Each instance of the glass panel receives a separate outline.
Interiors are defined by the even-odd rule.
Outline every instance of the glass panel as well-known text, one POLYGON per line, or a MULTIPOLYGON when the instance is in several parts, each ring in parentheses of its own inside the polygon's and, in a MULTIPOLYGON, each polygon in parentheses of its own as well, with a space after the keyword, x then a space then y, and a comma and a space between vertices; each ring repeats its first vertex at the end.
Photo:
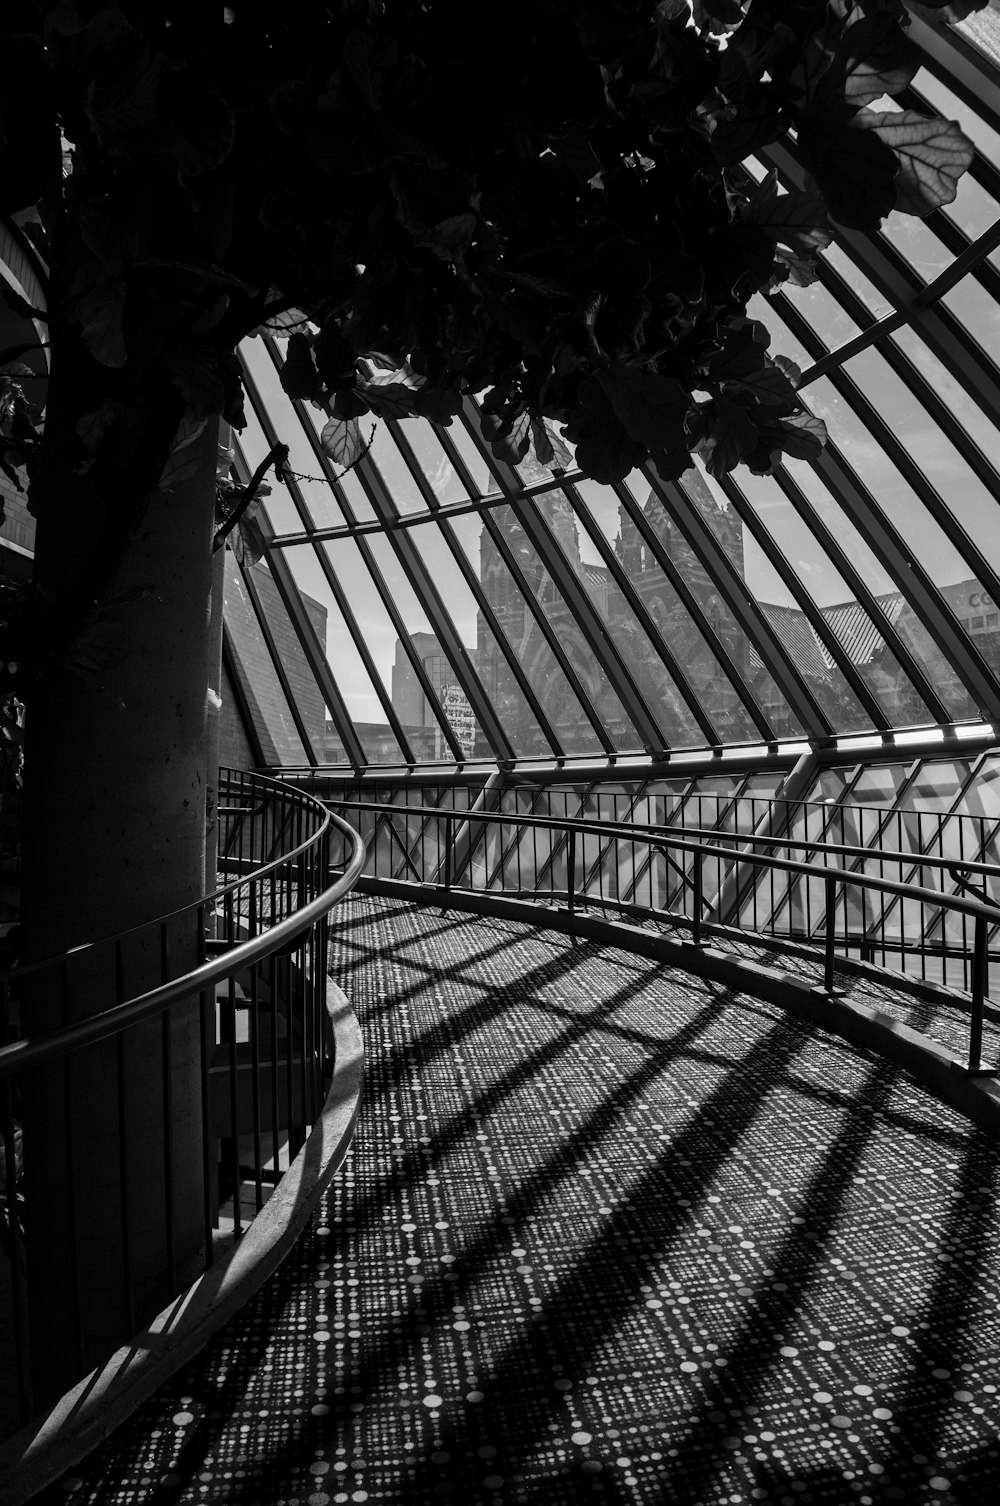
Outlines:
POLYGON ((893 304, 852 260, 847 250, 833 242, 822 254, 823 260, 829 264, 847 286, 866 306, 875 319, 881 319, 894 312, 893 304))
MULTIPOLYGON (((515 582, 481 516, 472 514, 452 520, 448 526, 476 573, 499 626, 565 749, 574 754, 597 753, 601 746, 591 724, 525 601, 523 592, 515 582)), ((477 642, 477 669, 493 705, 509 704, 513 677, 510 667, 490 633, 477 642)), ((497 509, 499 524, 513 521, 509 508, 497 509)), ((528 579, 540 583, 539 571, 528 579)), ((522 569, 528 563, 522 554, 522 569)))
MULTIPOLYGON (((849 372, 870 402, 880 404, 880 413, 889 414, 894 434, 977 544, 995 569, 1000 569, 1000 547, 995 520, 998 500, 986 488, 901 379, 877 351, 869 351, 849 363, 849 372)), ((973 587, 978 584, 958 550, 953 549, 944 560, 940 555, 942 536, 936 523, 925 547, 926 556, 938 563, 938 573, 943 581, 944 571, 973 587)), ((901 505, 896 505, 895 513, 899 528, 907 515, 901 505)), ((997 430, 990 433, 997 454, 997 430)))
POLYGON ((460 416, 447 429, 447 438, 455 448, 469 473, 473 484, 473 495, 486 496, 498 494, 501 490, 498 482, 477 444, 466 428, 464 418, 460 416))
POLYGON ((418 467, 438 502, 443 505, 467 501, 469 496, 432 425, 424 419, 408 418, 398 422, 404 445, 408 447, 412 460, 418 467))
MULTIPOLYGON (((225 555, 224 617, 229 635, 238 678, 267 763, 302 764, 308 759, 275 669, 248 590, 232 552, 227 549, 225 555)), ((258 589, 265 601, 274 588, 269 573, 259 565, 253 568, 258 589)), ((321 699, 309 707, 315 721, 322 724, 323 708, 321 699)))
MULTIPOLYGON (((440 646, 423 619, 424 627, 408 624, 410 654, 402 642, 376 587, 365 561, 365 555, 358 543, 349 539, 338 539, 321 545, 334 570, 341 588, 361 631, 372 659, 418 761, 451 760, 452 755, 439 720, 414 668, 413 658, 423 663, 431 681, 445 679, 435 661, 441 658, 440 646)), ((394 579, 388 586, 395 598, 394 579)))
MULTIPOLYGON (((752 740, 757 731, 734 686, 710 646, 699 621, 694 620, 660 566, 629 511, 611 488, 583 479, 576 486, 661 635, 723 741, 752 740)), ((748 666, 744 643, 734 634, 731 615, 723 612, 716 593, 704 590, 706 577, 702 571, 699 580, 688 578, 686 582, 727 647, 733 644, 735 663, 744 670, 744 683, 748 666)), ((588 564, 601 564, 601 557, 587 531, 580 528, 581 558, 588 564)), ((640 509, 651 524, 662 519, 663 510, 657 499, 648 497, 640 509)), ((638 471, 628 478, 628 487, 634 498, 643 496, 649 485, 638 471)), ((615 590, 609 598, 609 610, 615 610, 621 594, 615 590)))
MULTIPOLYGON (((275 512, 287 495, 284 489, 274 483, 273 471, 268 479, 273 489, 267 506, 277 532, 297 532, 310 523, 317 527, 338 526, 345 522, 343 513, 289 399, 281 387, 278 373, 262 339, 256 338, 243 342, 241 352, 279 439, 289 447, 289 467, 297 476, 299 490, 308 509, 309 517, 306 523, 293 511, 288 497, 289 512, 283 513, 280 525, 275 512)), ((269 448, 260 432, 253 439, 253 468, 263 459, 269 448)), ((247 402, 248 428, 238 437, 245 450, 247 437, 255 420, 251 420, 251 405, 247 402)), ((327 419, 323 414, 315 424, 317 433, 327 419)), ((310 416, 315 415, 316 410, 309 408, 310 416)))
MULTIPOLYGON (((956 121, 988 161, 994 164, 1000 162, 1000 136, 972 109, 926 68, 921 68, 914 77, 913 86, 944 118, 956 121)), ((998 204, 972 177, 969 172, 959 180, 957 199, 942 211, 957 223, 973 239, 987 231, 998 213, 998 204)))
MULTIPOLYGON (((489 744, 473 713, 455 670, 434 630, 434 624, 412 586, 396 551, 386 538, 380 535, 371 535, 369 547, 397 609, 405 622, 414 652, 418 654, 432 683, 442 709, 466 756, 489 757, 498 753, 489 744)), ((455 603, 455 610, 449 613, 452 624, 473 661, 476 631, 475 613, 467 595, 455 603)), ((436 544, 438 556, 444 558, 446 547, 438 534, 436 544)), ((432 716, 430 708, 424 705, 423 716, 432 716)), ((426 697, 420 691, 420 701, 425 704, 426 697)), ((410 684, 411 693, 417 683, 415 679, 410 684)))
MULTIPOLYGON (((448 526, 432 524, 413 528, 410 535, 422 558, 428 574, 448 606, 449 614, 468 649, 495 712, 518 756, 548 756, 554 751, 540 728, 504 655, 447 543, 448 526)), ((481 519, 471 516, 457 521, 481 529, 481 519)), ((452 698, 457 693, 466 704, 464 696, 454 684, 452 698)))
POLYGON ((880 234, 903 258, 921 281, 926 284, 948 269, 953 259, 952 254, 940 239, 921 220, 894 210, 883 220, 880 234))
POLYGON ((777 300, 779 309, 782 299, 787 300, 819 337, 828 350, 835 350, 852 339, 860 332, 859 327, 841 306, 830 291, 818 281, 802 288, 789 282, 782 284, 777 300))
MULTIPOLYGON (((273 470, 269 473, 267 483, 272 488, 265 504, 266 512, 275 533, 299 533, 306 526, 286 487, 275 482, 273 470)), ((248 471, 251 476, 268 455, 270 448, 251 405, 248 401, 245 405, 247 423, 243 430, 232 435, 234 449, 242 456, 248 471)))
POLYGON ((942 302, 956 317, 971 338, 978 351, 982 351, 995 365, 1000 357, 1000 334, 997 330, 997 305, 994 297, 971 272, 943 295, 942 302))
POLYGON ((393 438, 386 423, 378 420, 374 426, 374 434, 368 454, 375 464, 384 482, 394 506, 399 513, 404 514, 427 511, 427 506, 417 483, 393 438))
POLYGON ((782 355, 793 361, 803 373, 813 364, 815 359, 781 317, 780 297, 766 298, 758 292, 749 302, 747 312, 750 317, 763 323, 772 335, 768 353, 772 356, 782 355))
POLYGON ((610 571, 579 522, 568 498, 561 492, 551 492, 538 499, 539 509, 568 564, 581 582, 593 604, 597 615, 608 631, 664 737, 666 746, 689 746, 702 743, 704 739, 665 665, 656 653, 634 612, 625 600, 610 571), (582 546, 585 540, 589 547, 586 552, 582 546))
MULTIPOLYGON (((337 687, 350 715, 357 736, 370 763, 389 764, 405 762, 406 758, 386 719, 385 711, 331 587, 312 548, 295 546, 284 550, 284 557, 303 596, 320 604, 325 614, 325 638, 326 656, 337 687)), ((323 762, 342 763, 349 760, 333 721, 326 724, 322 758, 323 762)))
MULTIPOLYGON (((886 646, 868 616, 854 599, 844 579, 821 548, 805 521, 772 478, 747 475, 741 476, 741 488, 759 518, 794 569, 804 591, 820 608, 833 636, 891 719, 896 707, 889 696, 882 701, 884 675, 881 663, 871 662, 886 646)), ((780 622, 785 641, 794 633, 796 667, 838 730, 868 728, 872 723, 858 702, 843 673, 800 607, 781 610, 780 622)), ((928 720, 926 713, 915 718, 918 722, 928 720)))
MULTIPOLYGON (((583 631, 524 532, 513 509, 502 505, 491 514, 559 641, 568 660, 617 750, 637 750, 641 742, 618 696, 608 680, 583 631)), ((501 609, 513 632, 520 622, 529 634, 524 647, 517 652, 524 663, 533 654, 541 654, 544 641, 527 613, 522 616, 516 596, 507 601, 501 596, 503 574, 493 569, 494 554, 487 555, 488 569, 484 582, 489 600, 501 609)), ((533 499, 530 505, 550 523, 577 536, 577 524, 563 492, 549 492, 533 499)), ((589 583, 593 593, 600 595, 600 580, 592 574, 589 583)), ((575 703, 564 708, 565 717, 576 717, 575 703)), ((557 720, 557 727, 567 725, 557 720)))
MULTIPOLYGON (((250 567, 250 573, 288 685, 290 695, 316 756, 320 757, 324 745, 327 710, 321 690, 265 559, 250 567)), ((327 615, 325 605, 310 594, 302 594, 301 601, 305 615, 311 626, 321 653, 325 652, 327 615)))
MULTIPOLYGON (((928 423, 929 430, 935 437, 933 444, 924 444, 920 462, 952 511, 988 559, 995 560, 1000 556, 995 519, 996 493, 976 480, 956 449, 928 423)), ((919 377, 923 378, 991 464, 1000 467, 1000 429, 969 396, 961 385, 912 330, 901 330, 892 338, 913 364, 919 377)), ((915 422, 909 431, 911 438, 919 436, 919 426, 915 422)))

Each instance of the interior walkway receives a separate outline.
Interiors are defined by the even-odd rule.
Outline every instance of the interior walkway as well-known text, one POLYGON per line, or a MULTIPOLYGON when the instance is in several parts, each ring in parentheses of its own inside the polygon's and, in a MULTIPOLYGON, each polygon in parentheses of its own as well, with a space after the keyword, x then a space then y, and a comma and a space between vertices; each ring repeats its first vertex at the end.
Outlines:
POLYGON ((1000 1497, 1000 1231, 995 1213, 999 1149, 900 1073, 831 1038, 817 1038, 777 1009, 638 959, 509 922, 486 921, 356 897, 342 909, 333 970, 362 1018, 368 1049, 368 1090, 353 1152, 314 1225, 258 1299, 99 1452, 39 1499, 48 1502, 256 1503, 319 1506, 347 1502, 565 1506, 579 1502, 992 1502, 1000 1497))

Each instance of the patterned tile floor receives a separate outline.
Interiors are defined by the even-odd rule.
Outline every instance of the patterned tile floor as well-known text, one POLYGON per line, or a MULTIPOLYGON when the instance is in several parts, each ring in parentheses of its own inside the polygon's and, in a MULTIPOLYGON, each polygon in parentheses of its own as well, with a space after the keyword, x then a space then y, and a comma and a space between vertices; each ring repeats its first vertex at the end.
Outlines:
POLYGON ((321 1214, 259 1297, 139 1414, 39 1501, 286 1506, 455 1502, 455 1506, 573 1506, 577 1503, 948 1502, 971 1506, 1000 1499, 1000 1229, 995 1211, 1000 1149, 896 1071, 832 1039, 817 1039, 777 1009, 638 958, 510 922, 484 921, 357 897, 343 909, 333 963, 365 1026, 369 1066, 366 1101, 354 1149, 321 1214))

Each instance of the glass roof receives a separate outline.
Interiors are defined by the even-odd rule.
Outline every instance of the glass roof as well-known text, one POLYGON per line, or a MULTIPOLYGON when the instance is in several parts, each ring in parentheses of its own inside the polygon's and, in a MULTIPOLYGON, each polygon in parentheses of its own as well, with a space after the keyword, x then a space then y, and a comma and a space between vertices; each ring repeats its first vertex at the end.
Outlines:
MULTIPOLYGON (((375 766, 655 757, 702 751, 1000 720, 1000 17, 996 1, 954 29, 912 25, 925 56, 908 102, 959 120, 978 151, 955 202, 922 222, 892 214, 876 238, 838 230, 816 283, 757 298, 750 311, 772 329, 772 348, 803 368, 802 398, 829 428, 829 444, 816 464, 790 460, 767 478, 740 468, 720 484, 696 464, 677 482, 663 483, 651 466, 612 488, 582 477, 572 466, 554 473, 530 458, 514 469, 495 460, 480 432, 475 401, 446 429, 420 419, 374 422, 367 453, 344 475, 320 451, 321 413, 286 396, 279 382, 282 342, 260 335, 244 345, 249 425, 238 438, 237 467, 245 479, 280 438, 296 477, 266 498, 266 558, 246 568, 228 560, 226 670, 261 763, 375 766)), ((780 142, 746 168, 755 177, 774 168, 789 186, 803 177, 790 148, 780 142)))

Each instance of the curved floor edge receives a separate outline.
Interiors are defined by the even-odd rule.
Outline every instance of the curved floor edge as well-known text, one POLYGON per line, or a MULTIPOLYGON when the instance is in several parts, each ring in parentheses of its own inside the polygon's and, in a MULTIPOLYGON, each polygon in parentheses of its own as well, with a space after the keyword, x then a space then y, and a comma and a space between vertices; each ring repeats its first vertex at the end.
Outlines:
MULTIPOLYGON (((1000 1082, 986 1076, 968 1076, 962 1063, 943 1046, 886 1013, 828 994, 784 969, 737 958, 710 944, 698 946, 621 922, 558 907, 466 891, 426 891, 404 881, 361 878, 357 890, 436 907, 527 922, 650 957, 758 996, 856 1045, 873 1050, 910 1072, 927 1090, 991 1134, 1000 1139, 1000 1082)), ((921 998, 948 992, 934 984, 885 973, 887 985, 921 998)), ((879 974, 870 965, 851 962, 850 971, 869 977, 879 974)))
POLYGON ((335 1070, 321 1115, 295 1160, 238 1245, 155 1318, 152 1323, 61 1398, 43 1419, 34 1421, 0 1447, 0 1506, 20 1506, 100 1443, 181 1366, 188 1362, 255 1292, 282 1262, 312 1214, 351 1144, 361 1098, 364 1062, 361 1028, 344 993, 328 979, 327 1005, 335 1040, 335 1070))

